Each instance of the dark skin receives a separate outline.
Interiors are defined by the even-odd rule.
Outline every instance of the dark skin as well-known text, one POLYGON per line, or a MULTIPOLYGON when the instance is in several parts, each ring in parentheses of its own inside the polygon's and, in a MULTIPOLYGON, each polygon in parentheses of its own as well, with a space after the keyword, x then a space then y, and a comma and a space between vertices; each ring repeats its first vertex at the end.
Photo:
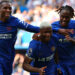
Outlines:
POLYGON ((40 33, 38 33, 34 34, 32 38, 35 40, 38 40, 39 42, 39 40, 43 42, 43 43, 47 43, 50 39, 50 38, 52 35, 52 29, 49 27, 41 29, 40 28, 40 33))
MULTIPOLYGON (((65 36, 66 40, 70 41, 71 42, 75 45, 75 40, 69 36, 69 32, 70 34, 74 34, 74 29, 64 29, 64 27, 68 27, 69 22, 70 20, 73 16, 72 17, 70 11, 63 9, 65 10, 61 10, 60 15, 60 24, 62 29, 59 29, 58 33, 63 34, 65 36)), ((58 69, 59 75, 63 75, 62 74, 59 68, 58 69)), ((57 62, 59 62, 58 60, 57 62)))
POLYGON ((38 75, 44 75, 45 73, 44 69, 46 69, 48 67, 46 66, 40 68, 34 67, 33 68, 30 64, 33 60, 30 58, 26 56, 25 56, 23 65, 23 69, 28 71, 31 72, 35 72, 40 74, 38 75))
MULTIPOLYGON (((47 29, 45 28, 44 29, 40 29, 40 33, 37 33, 33 35, 33 38, 34 40, 38 40, 38 41, 40 40, 40 41, 42 41, 43 43, 47 43, 50 40, 50 37, 52 36, 52 29, 51 28, 47 28, 47 29), (43 37, 45 37, 43 38, 43 37), (40 33, 41 33, 41 34, 40 33)), ((54 58, 57 65, 59 61, 58 59, 60 59, 58 58, 58 52, 57 52, 57 49, 55 53, 54 58)), ((63 73, 61 72, 60 68, 56 70, 58 71, 58 75, 60 74, 61 75, 63 73)))
MULTIPOLYGON (((62 28, 65 27, 67 27, 69 22, 71 18, 70 12, 67 10, 62 10, 60 14, 60 23, 62 28)), ((73 34, 74 33, 74 29, 59 29, 58 33, 65 35, 65 38, 69 41, 74 43, 75 45, 75 40, 69 36, 69 33, 73 34)))
POLYGON ((50 38, 52 35, 52 29, 49 27, 41 29, 40 30, 40 41, 44 42, 42 43, 47 43, 50 39, 50 38))
POLYGON ((6 22, 9 17, 10 17, 12 11, 11 4, 9 3, 5 3, 5 2, 0 5, 1 6, 0 9, 0 20, 4 22, 6 22))
MULTIPOLYGON (((62 10, 60 14, 60 21, 61 27, 67 27, 70 20, 71 19, 70 12, 66 10, 62 10)), ((65 29, 59 29, 59 31, 58 31, 60 34, 67 35, 69 34, 69 30, 65 29)))
MULTIPOLYGON (((34 67, 33 68, 30 64, 33 60, 30 58, 26 56, 25 55, 25 59, 23 60, 25 60, 23 64, 23 69, 24 69, 30 72, 38 72, 39 74, 40 75, 45 75, 45 69, 48 67, 46 66, 40 68, 34 67)), ((33 37, 33 39, 36 39, 39 41, 43 41, 41 42, 46 43, 49 41, 52 34, 52 29, 49 27, 44 28, 40 29, 40 36, 38 36, 38 34, 33 37), (38 39, 36 38, 40 38, 38 39), (36 37, 35 38, 35 36, 36 36, 36 37), (44 37, 44 38, 43 39, 43 37, 44 37)))
POLYGON ((60 14, 60 23, 62 27, 67 27, 70 20, 71 19, 70 12, 65 10, 62 10, 60 14))

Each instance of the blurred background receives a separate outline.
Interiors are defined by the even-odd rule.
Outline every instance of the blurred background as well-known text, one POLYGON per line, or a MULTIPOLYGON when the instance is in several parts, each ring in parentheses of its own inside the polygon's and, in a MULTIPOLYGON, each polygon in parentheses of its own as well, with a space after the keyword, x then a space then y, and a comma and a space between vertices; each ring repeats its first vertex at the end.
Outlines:
MULTIPOLYGON (((21 20, 26 22, 35 26, 39 26, 42 20, 43 21, 49 21, 50 23, 50 24, 55 21, 59 20, 59 15, 56 11, 56 9, 62 6, 63 5, 69 5, 73 7, 75 10, 75 2, 74 2, 75 0, 9 0, 12 4, 12 8, 13 12, 12 10, 12 15, 20 19, 21 20)), ((22 65, 24 60, 24 56, 26 52, 29 45, 29 43, 32 39, 32 37, 33 33, 30 33, 23 30, 18 30, 17 38, 14 48, 15 46, 16 53, 13 65, 13 70, 12 75, 30 75, 29 72, 26 71, 22 69, 22 65)), ((74 17, 73 19, 75 19, 74 17)))

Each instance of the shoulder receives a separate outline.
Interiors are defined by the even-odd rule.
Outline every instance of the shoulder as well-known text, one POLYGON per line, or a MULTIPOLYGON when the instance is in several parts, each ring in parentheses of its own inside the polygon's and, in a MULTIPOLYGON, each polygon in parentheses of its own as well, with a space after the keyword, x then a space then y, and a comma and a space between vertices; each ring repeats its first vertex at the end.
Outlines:
POLYGON ((75 20, 70 20, 69 25, 70 28, 74 28, 75 30, 75 20))
POLYGON ((15 21, 16 22, 21 20, 17 18, 18 17, 10 16, 9 21, 15 21))
POLYGON ((52 34, 52 39, 56 42, 58 42, 59 38, 56 34, 52 34))
POLYGON ((34 39, 29 43, 37 43, 35 44, 39 43, 39 41, 34 39))
POLYGON ((15 17, 13 17, 15 16, 10 16, 9 20, 10 19, 19 19, 15 17))
POLYGON ((75 24, 75 20, 70 20, 71 25, 72 24, 75 24))
POLYGON ((29 45, 29 47, 27 51, 28 52, 32 51, 31 52, 31 54, 33 54, 37 52, 38 50, 38 41, 36 40, 32 40, 29 45))
POLYGON ((75 22, 75 20, 70 20, 70 22, 75 22))
POLYGON ((59 21, 56 21, 51 24, 52 25, 58 25, 59 23, 59 21))
POLYGON ((39 41, 37 40, 32 40, 29 45, 31 46, 29 47, 37 48, 39 44, 39 41))
POLYGON ((51 24, 52 28, 59 27, 60 26, 60 22, 59 24, 60 21, 55 21, 57 22, 54 22, 51 24))

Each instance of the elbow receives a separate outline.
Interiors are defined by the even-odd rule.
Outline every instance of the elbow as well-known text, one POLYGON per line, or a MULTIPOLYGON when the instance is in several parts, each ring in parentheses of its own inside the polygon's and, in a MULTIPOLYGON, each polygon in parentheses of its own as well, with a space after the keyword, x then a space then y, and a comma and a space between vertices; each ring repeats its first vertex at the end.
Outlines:
POLYGON ((23 69, 29 72, 30 72, 30 70, 28 64, 24 63, 22 67, 23 67, 23 69))
POLYGON ((23 64, 22 66, 25 71, 26 69, 26 65, 28 64, 24 63, 23 64))

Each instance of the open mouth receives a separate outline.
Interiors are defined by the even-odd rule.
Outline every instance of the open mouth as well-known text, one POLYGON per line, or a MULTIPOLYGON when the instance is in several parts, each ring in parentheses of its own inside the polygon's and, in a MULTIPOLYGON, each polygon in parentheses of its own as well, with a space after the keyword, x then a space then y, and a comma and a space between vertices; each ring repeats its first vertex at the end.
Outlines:
POLYGON ((66 23, 66 21, 62 21, 62 23, 66 23))
POLYGON ((5 16, 7 16, 7 17, 11 15, 8 13, 6 13, 5 16))
POLYGON ((62 24, 67 24, 67 22, 63 21, 62 24))

